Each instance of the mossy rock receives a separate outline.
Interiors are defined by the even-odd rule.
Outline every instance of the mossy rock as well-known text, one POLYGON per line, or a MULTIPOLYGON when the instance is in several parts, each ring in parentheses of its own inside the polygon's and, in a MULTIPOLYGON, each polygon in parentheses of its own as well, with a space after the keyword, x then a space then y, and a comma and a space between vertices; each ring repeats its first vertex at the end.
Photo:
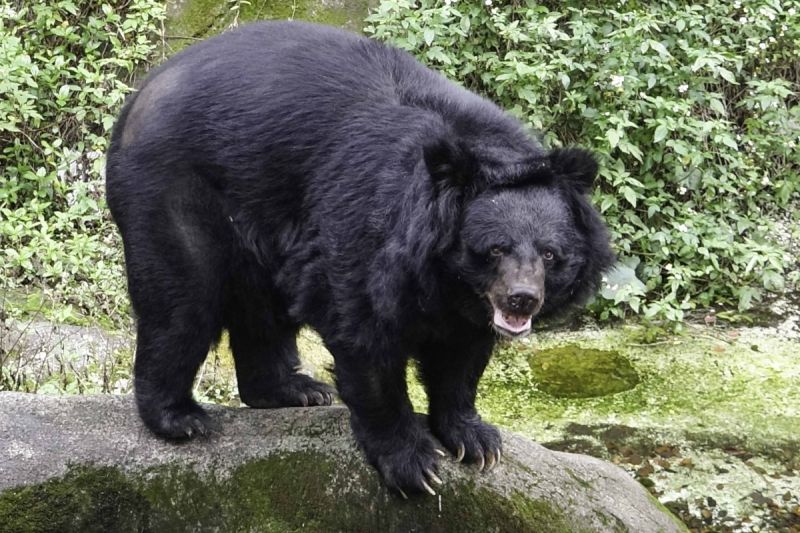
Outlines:
POLYGON ((358 32, 362 30, 364 21, 373 0, 244 0, 168 0, 167 5, 166 37, 170 54, 197 41, 216 34, 233 25, 259 20, 285 20, 290 19, 321 23, 344 28, 358 32))
POLYGON ((446 459, 441 462, 440 473, 444 483, 435 497, 417 496, 406 501, 386 491, 374 470, 366 464, 351 435, 347 410, 341 407, 262 410, 208 406, 217 429, 212 436, 178 445, 157 439, 142 427, 130 396, 52 397, 0 392, 0 510, 0 532, 183 531, 402 531, 481 532, 681 531, 670 515, 654 504, 644 489, 614 465, 589 457, 550 451, 521 437, 504 431, 504 461, 488 473, 446 459))

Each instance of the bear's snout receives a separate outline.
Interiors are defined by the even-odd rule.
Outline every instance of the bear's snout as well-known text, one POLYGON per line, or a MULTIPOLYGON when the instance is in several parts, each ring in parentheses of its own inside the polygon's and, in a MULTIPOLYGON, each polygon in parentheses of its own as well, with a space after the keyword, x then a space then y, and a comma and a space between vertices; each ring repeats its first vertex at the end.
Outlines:
POLYGON ((540 309, 542 303, 541 290, 534 287, 516 287, 511 290, 507 300, 507 306, 510 311, 516 314, 523 315, 532 315, 540 309))

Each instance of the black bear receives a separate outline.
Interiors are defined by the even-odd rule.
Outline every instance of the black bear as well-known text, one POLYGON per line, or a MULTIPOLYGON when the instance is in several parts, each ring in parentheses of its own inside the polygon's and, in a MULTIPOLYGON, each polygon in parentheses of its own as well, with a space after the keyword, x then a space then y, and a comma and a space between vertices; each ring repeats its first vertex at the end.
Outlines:
POLYGON ((107 164, 107 202, 123 237, 130 294, 138 322, 134 385, 138 409, 147 427, 168 439, 206 433, 209 420, 190 394, 195 373, 224 328, 229 332, 241 400, 254 408, 331 404, 333 389, 297 372, 296 334, 304 324, 318 331, 334 358, 338 393, 351 412, 351 424, 358 442, 389 487, 402 493, 431 491, 430 482, 438 482, 435 437, 460 460, 490 466, 500 459, 501 443, 497 429, 482 421, 474 407, 476 387, 499 335, 513 337, 528 333, 533 318, 561 312, 588 299, 613 258, 606 229, 586 198, 598 168, 589 152, 578 149, 544 150, 516 120, 488 101, 452 83, 398 49, 333 28, 294 22, 270 22, 248 25, 187 48, 153 71, 126 103, 114 128, 107 164), (427 425, 414 415, 407 396, 405 372, 409 356, 417 360, 430 402, 427 425))

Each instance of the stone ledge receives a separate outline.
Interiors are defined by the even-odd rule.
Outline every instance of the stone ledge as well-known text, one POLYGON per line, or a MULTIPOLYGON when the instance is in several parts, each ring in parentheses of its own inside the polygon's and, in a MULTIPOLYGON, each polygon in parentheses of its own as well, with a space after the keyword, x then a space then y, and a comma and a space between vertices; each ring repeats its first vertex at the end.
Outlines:
POLYGON ((504 462, 488 474, 446 459, 441 462, 441 476, 445 483, 436 497, 422 496, 405 501, 388 494, 359 451, 350 432, 347 411, 344 407, 261 410, 207 406, 219 429, 211 437, 176 445, 156 438, 141 425, 130 396, 82 396, 56 397, 0 392, 0 516, 13 517, 0 523, 0 531, 402 531, 457 531, 562 532, 595 531, 667 532, 684 530, 641 486, 612 464, 586 456, 551 451, 519 436, 504 431, 504 462))

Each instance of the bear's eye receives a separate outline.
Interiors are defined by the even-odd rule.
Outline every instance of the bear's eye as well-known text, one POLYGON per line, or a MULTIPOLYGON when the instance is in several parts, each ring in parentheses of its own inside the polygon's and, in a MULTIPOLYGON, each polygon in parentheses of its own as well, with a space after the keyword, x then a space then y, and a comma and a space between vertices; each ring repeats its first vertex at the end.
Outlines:
POLYGON ((503 249, 499 246, 492 246, 490 250, 490 254, 495 257, 499 257, 503 255, 503 249))
POLYGON ((550 250, 545 250, 543 253, 543 259, 546 261, 552 261, 556 258, 555 257, 554 253, 550 250))

